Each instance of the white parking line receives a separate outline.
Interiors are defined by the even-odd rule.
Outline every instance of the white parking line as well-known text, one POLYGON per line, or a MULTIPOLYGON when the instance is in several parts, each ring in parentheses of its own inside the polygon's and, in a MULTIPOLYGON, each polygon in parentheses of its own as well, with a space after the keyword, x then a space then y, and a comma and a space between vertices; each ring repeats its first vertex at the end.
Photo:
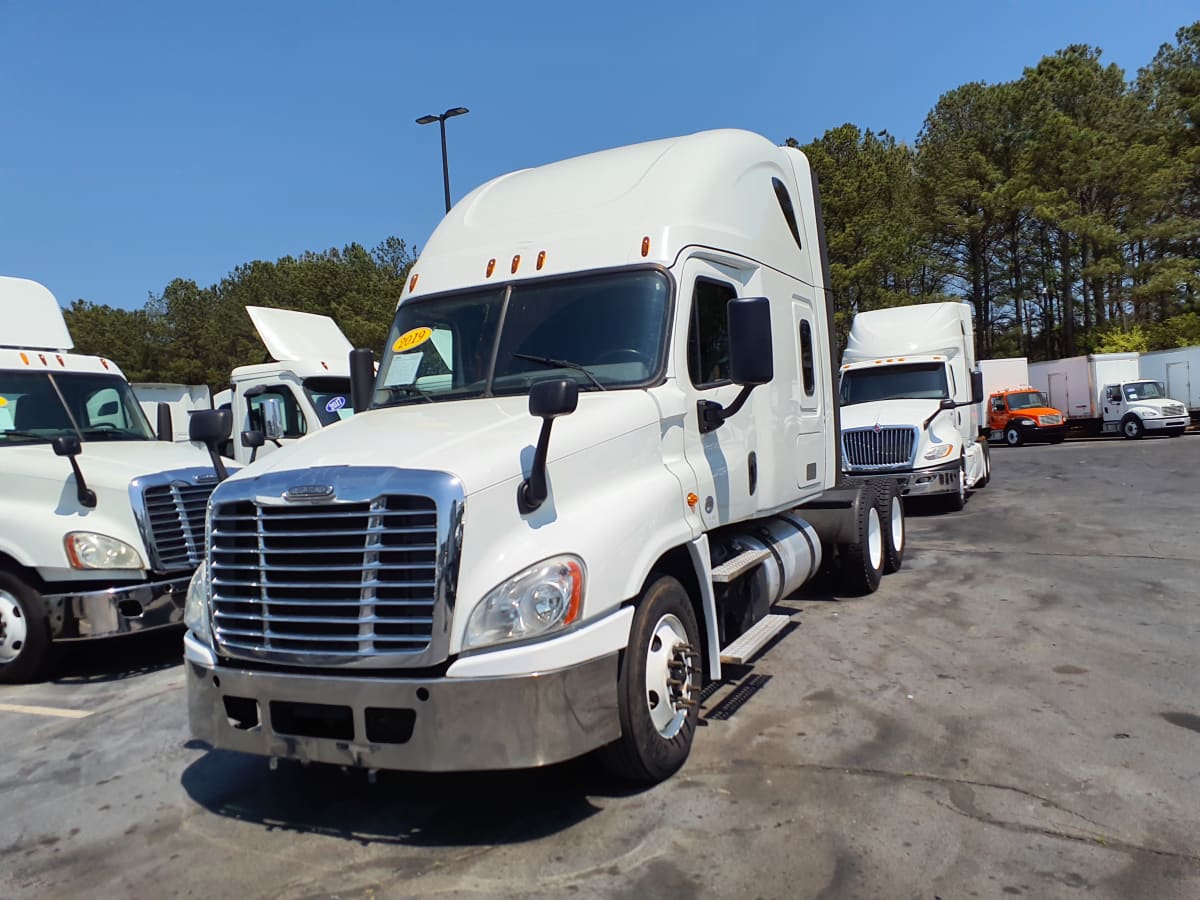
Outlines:
POLYGON ((11 712, 50 717, 80 719, 91 715, 90 711, 40 706, 0 703, 0 712, 11 712))

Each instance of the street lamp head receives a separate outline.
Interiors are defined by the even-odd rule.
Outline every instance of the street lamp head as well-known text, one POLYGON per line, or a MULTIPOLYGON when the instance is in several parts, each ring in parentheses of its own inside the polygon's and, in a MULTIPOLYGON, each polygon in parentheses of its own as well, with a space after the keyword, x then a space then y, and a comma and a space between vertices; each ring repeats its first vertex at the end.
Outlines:
POLYGON ((417 124, 424 125, 433 123, 439 121, 439 117, 432 115, 425 115, 415 120, 417 124))
POLYGON ((445 118, 462 115, 469 112, 468 108, 461 107, 457 107, 448 110, 442 115, 445 118))

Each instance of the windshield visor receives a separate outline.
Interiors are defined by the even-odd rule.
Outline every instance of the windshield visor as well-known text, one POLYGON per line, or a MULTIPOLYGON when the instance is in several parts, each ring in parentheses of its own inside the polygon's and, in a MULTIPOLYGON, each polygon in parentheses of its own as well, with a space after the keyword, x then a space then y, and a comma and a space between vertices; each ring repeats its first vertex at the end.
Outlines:
POLYGON ((375 406, 527 393, 532 383, 565 376, 576 380, 582 390, 644 387, 660 378, 665 360, 671 285, 666 275, 656 269, 594 274, 445 295, 401 304, 390 333, 376 383, 375 406))
POLYGON ((939 400, 949 397, 945 366, 941 363, 923 363, 921 364, 880 366, 876 368, 849 370, 843 373, 841 380, 841 402, 843 406, 871 402, 901 399, 926 399, 939 400))
POLYGON ((0 446, 50 442, 58 437, 78 434, 82 441, 125 440, 152 440, 154 435, 127 382, 120 376, 77 372, 32 372, 0 371, 0 446))

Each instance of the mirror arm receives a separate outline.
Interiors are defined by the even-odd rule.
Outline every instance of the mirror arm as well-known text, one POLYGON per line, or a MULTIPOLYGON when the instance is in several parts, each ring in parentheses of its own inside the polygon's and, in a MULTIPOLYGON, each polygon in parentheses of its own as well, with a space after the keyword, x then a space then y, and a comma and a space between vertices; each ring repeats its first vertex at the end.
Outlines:
POLYGON ((206 444, 207 449, 219 484, 228 478, 228 472, 218 452, 215 444, 206 444))
POLYGON ((76 480, 77 488, 77 497, 80 504, 87 508, 95 508, 97 505, 97 497, 94 491, 87 486, 77 460, 74 454, 67 456, 76 480))
POLYGON ((711 432, 720 427, 725 420, 735 415, 742 409, 755 385, 744 385, 733 402, 727 409, 718 402, 706 400, 699 400, 697 404, 700 430, 702 434, 711 432))
POLYGON ((520 484, 518 491, 518 508, 522 515, 534 512, 544 503, 548 496, 547 471, 548 448, 553 418, 547 417, 543 421, 529 477, 520 484))

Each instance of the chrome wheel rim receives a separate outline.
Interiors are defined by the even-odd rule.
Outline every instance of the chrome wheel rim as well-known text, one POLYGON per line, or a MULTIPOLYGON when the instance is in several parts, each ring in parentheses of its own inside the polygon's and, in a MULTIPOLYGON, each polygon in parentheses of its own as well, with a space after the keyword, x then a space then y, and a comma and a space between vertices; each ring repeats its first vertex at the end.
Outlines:
POLYGON ((27 637, 27 623, 22 609, 14 596, 6 591, 0 591, 0 664, 6 664, 15 661, 22 651, 27 637))
POLYGON ((668 740, 676 736, 682 728, 690 710, 696 704, 693 695, 695 668, 693 662, 695 652, 688 642, 687 632, 681 620, 672 613, 661 617, 653 629, 646 656, 646 696, 651 722, 661 737, 668 740))

